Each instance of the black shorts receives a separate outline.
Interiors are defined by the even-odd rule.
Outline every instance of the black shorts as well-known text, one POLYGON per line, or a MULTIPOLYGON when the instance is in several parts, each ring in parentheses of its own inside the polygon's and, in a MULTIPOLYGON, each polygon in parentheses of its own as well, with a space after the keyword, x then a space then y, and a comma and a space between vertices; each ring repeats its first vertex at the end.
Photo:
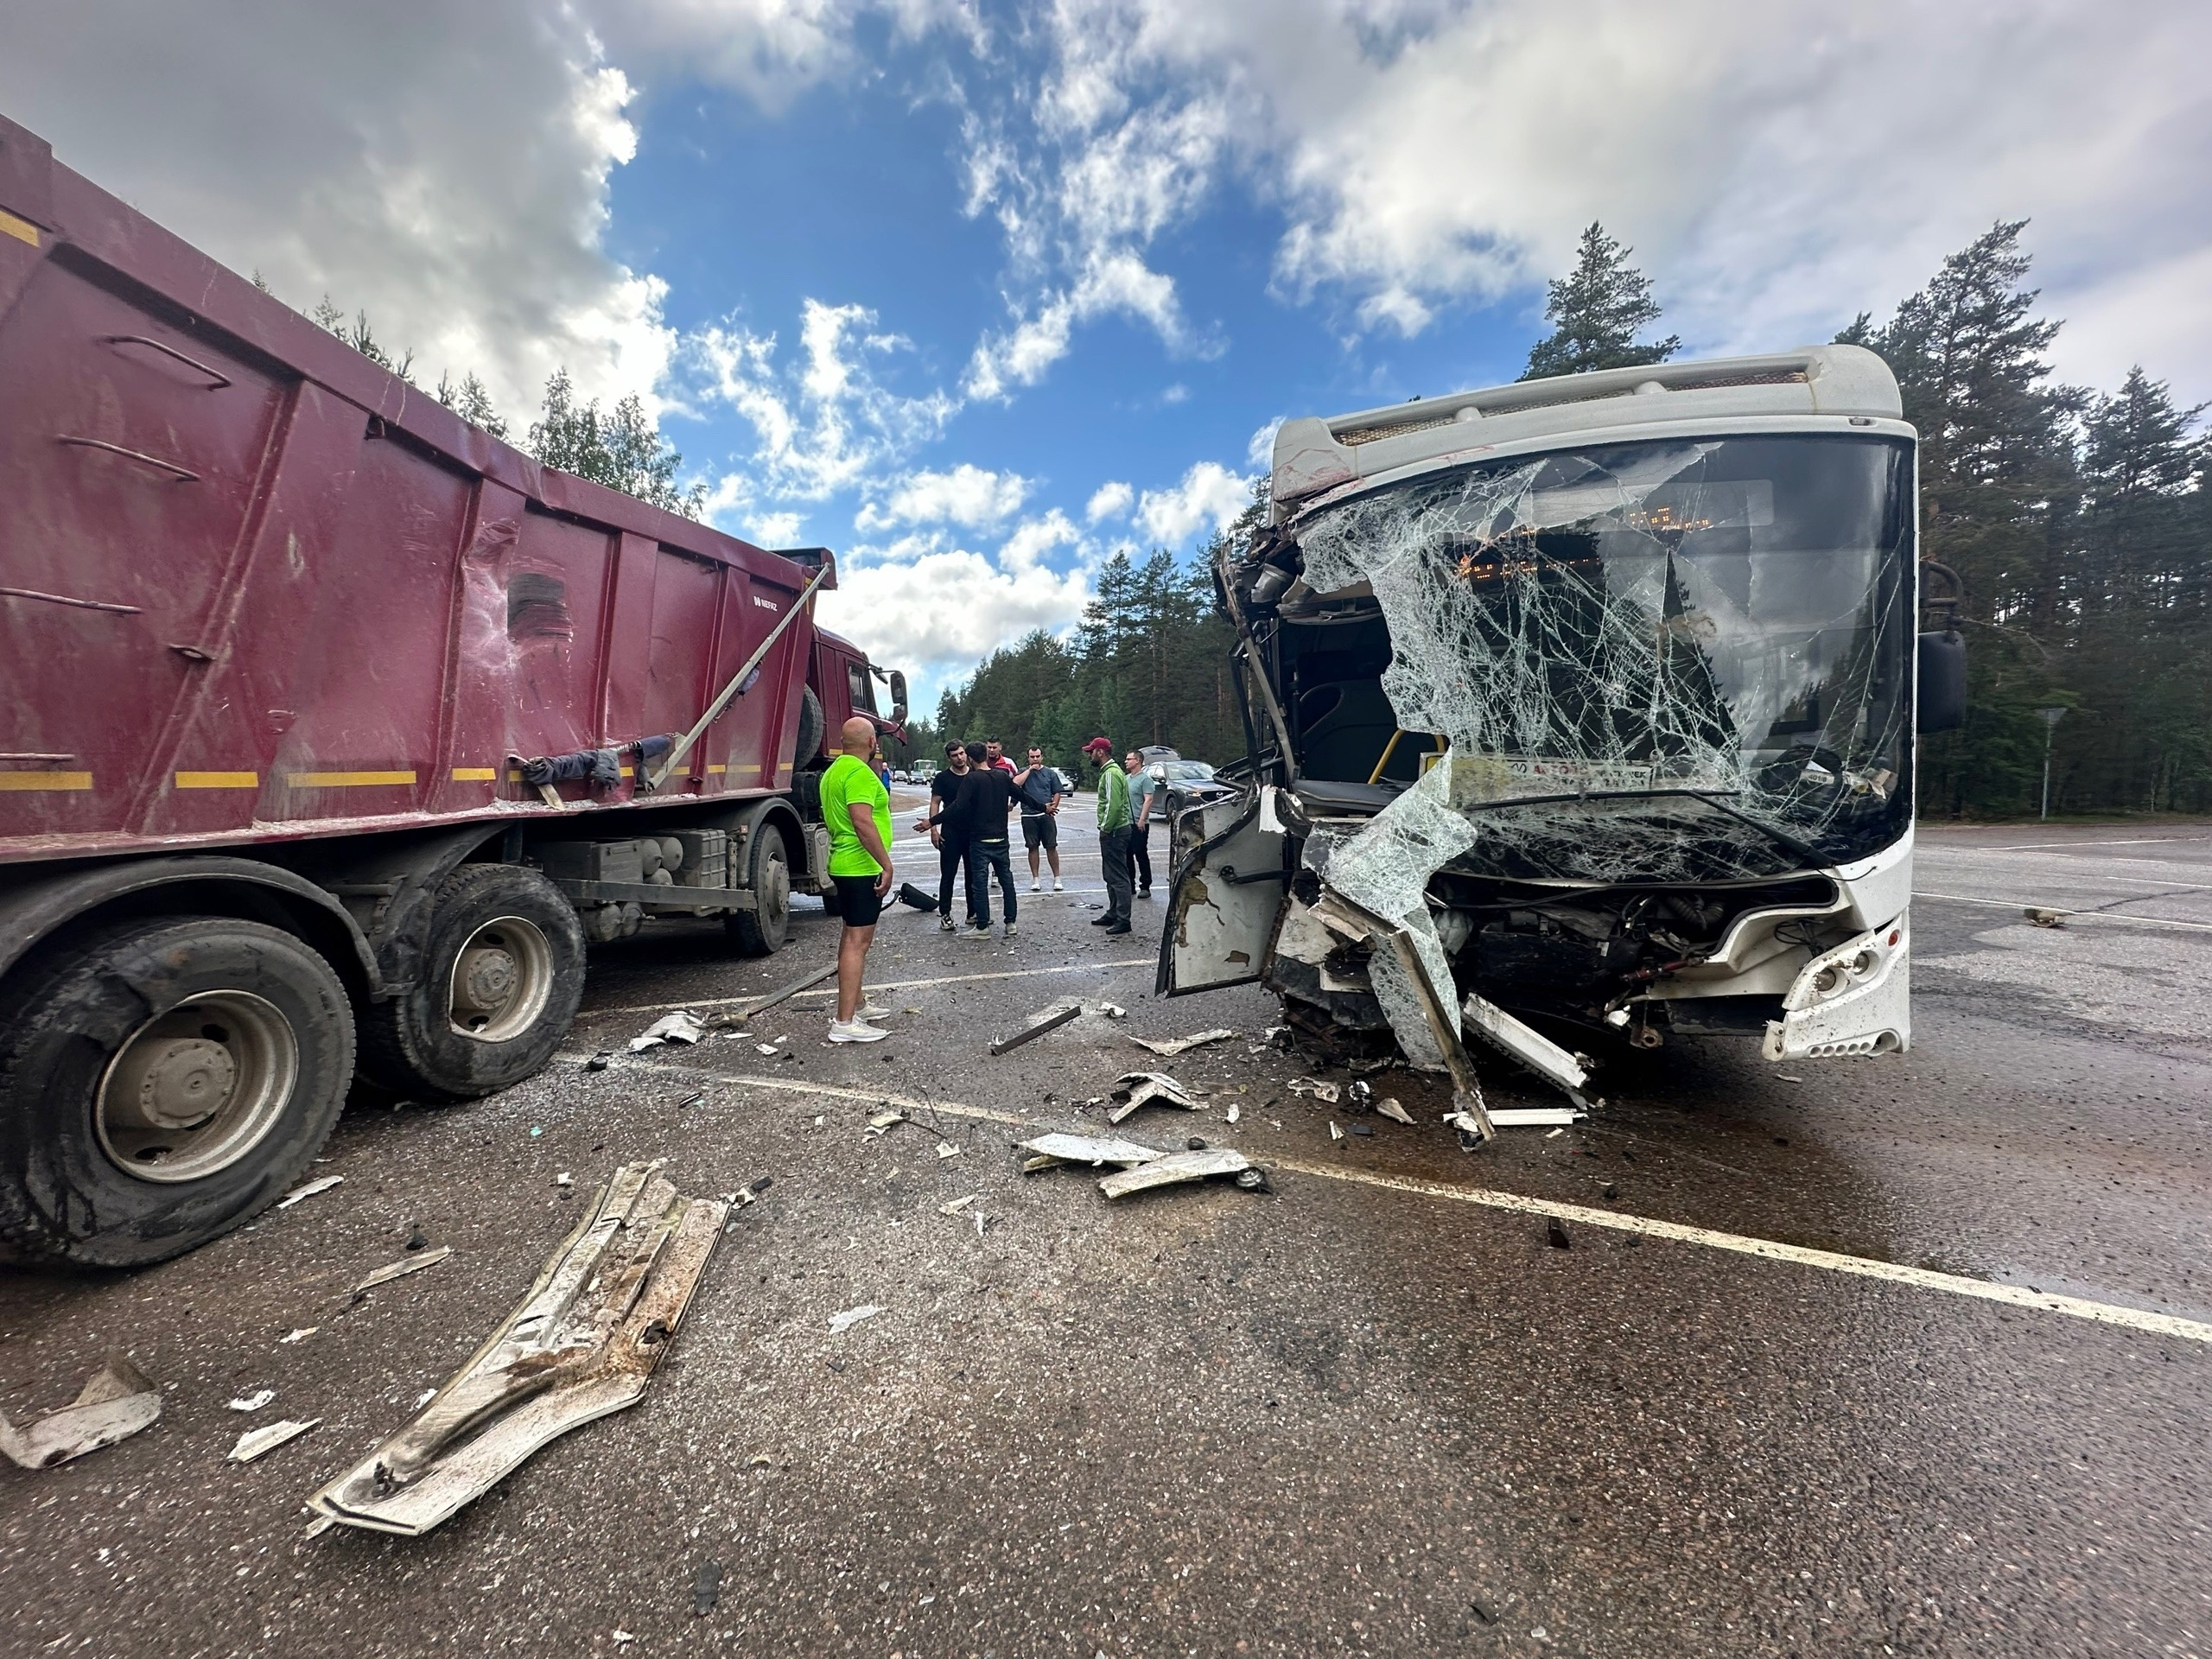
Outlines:
POLYGON ((1051 815, 1040 813, 1033 815, 1023 814, 1020 819, 1025 848, 1032 852, 1039 849, 1057 850, 1057 819, 1051 815))
POLYGON ((870 927, 876 924, 882 910, 882 900, 875 887, 880 878, 875 875, 833 875, 834 899, 833 906, 848 927, 870 927))

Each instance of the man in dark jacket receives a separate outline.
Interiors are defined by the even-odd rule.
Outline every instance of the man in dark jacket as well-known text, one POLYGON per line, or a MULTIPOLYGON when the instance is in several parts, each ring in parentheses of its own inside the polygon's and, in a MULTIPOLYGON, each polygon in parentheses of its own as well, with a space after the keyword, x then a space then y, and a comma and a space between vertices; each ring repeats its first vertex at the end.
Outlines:
POLYGON ((969 868, 973 898, 970 937, 988 938, 990 920, 989 880, 995 874, 1005 905, 1007 939, 1016 938, 1017 901, 1011 868, 1008 823, 1015 797, 1011 773, 989 761, 984 744, 972 743, 966 747, 970 769, 960 785, 960 798, 969 818, 971 849, 969 868))
POLYGON ((976 873, 969 860, 970 847, 969 818, 961 800, 961 787, 970 770, 965 746, 955 741, 946 745, 946 765, 932 779, 929 816, 914 827, 927 830, 932 844, 940 853, 940 882, 938 906, 942 931, 957 931, 950 912, 954 871, 966 865, 966 908, 971 922, 976 913, 977 893, 976 873))

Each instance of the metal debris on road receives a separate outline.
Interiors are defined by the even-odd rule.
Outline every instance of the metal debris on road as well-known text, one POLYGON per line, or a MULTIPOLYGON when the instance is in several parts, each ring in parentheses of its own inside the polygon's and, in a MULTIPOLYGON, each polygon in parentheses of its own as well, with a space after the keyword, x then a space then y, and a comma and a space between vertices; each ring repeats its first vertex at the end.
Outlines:
POLYGON ((699 1018, 687 1010, 680 1010, 663 1016, 627 1045, 631 1052, 638 1052, 672 1042, 690 1046, 698 1043, 706 1033, 706 1027, 699 1018))
POLYGON ((1552 1248, 1564 1250, 1571 1248, 1571 1240, 1564 1223, 1554 1217, 1547 1222, 1547 1243, 1552 1248))
POLYGON ((836 972, 836 964, 834 960, 827 965, 813 970, 800 978, 761 995, 748 999, 737 1008, 726 1013, 721 1018, 730 1024, 742 1026, 754 1016, 834 977, 836 972))
POLYGON ((318 1418, 303 1421, 285 1420, 243 1433, 226 1456, 226 1461, 242 1464, 251 1462, 317 1427, 323 1419, 318 1418))
POLYGON ((863 1132, 866 1135, 880 1136, 899 1124, 910 1121, 904 1113, 894 1109, 887 1109, 871 1116, 863 1132))
POLYGON ((1100 1179, 1100 1190, 1109 1199, 1116 1199, 1152 1188, 1205 1179, 1216 1176, 1237 1174, 1252 1167, 1244 1154, 1230 1148, 1207 1148, 1166 1154, 1100 1179))
POLYGON ((703 1617, 715 1610, 719 1598, 719 1588, 724 1568, 717 1561, 707 1560, 701 1563, 696 1572, 693 1585, 693 1610, 695 1616, 703 1617))
POLYGON ((1309 1077, 1293 1078, 1287 1086, 1293 1095, 1310 1096, 1325 1103, 1334 1104, 1339 1102, 1341 1096, 1339 1086, 1333 1082, 1309 1077))
POLYGON ((948 1216, 957 1217, 969 1205, 975 1202, 979 1194, 969 1194, 939 1206, 939 1213, 948 1216))
POLYGON ((1588 1114, 1580 1109, 1567 1107, 1535 1107, 1532 1108, 1490 1108, 1489 1117, 1493 1127, 1563 1127, 1586 1121, 1588 1114))
POLYGON ((773 1183, 773 1175, 763 1174, 744 1186, 732 1192, 722 1195, 724 1202, 736 1207, 745 1207, 757 1202, 759 1198, 773 1183))
POLYGON ((1345 1090, 1345 1101, 1349 1110, 1362 1113, 1370 1108, 1373 1097, 1372 1086, 1363 1080, 1357 1080, 1350 1084, 1345 1090))
POLYGON ((948 1160, 961 1155, 962 1148, 957 1144, 941 1139, 936 1149, 936 1154, 939 1160, 948 1160))
POLYGON ((437 1249, 404 1257, 373 1271, 353 1287, 350 1294, 357 1298, 374 1287, 433 1266, 447 1258, 453 1253, 452 1247, 442 1246, 437 1249))
POLYGON ((718 1201, 680 1195, 653 1160, 615 1170, 507 1319, 408 1425, 310 1498, 318 1532, 334 1523, 410 1535, 426 1532, 486 1491, 533 1453, 569 1430, 636 1402, 666 1351, 711 1255, 729 1206, 718 1201))
POLYGON ((1274 1191, 1271 1181, 1265 1169, 1258 1166, 1254 1166, 1235 1175, 1234 1185, 1244 1190, 1272 1194, 1274 1191))
POLYGON ((1099 1004, 1099 1010, 1110 1020, 1120 1020, 1128 1018, 1127 1010, 1109 1001, 1099 1004))
POLYGON ((1152 1039, 1132 1035, 1128 1040, 1162 1058, 1171 1058, 1205 1046, 1234 1039, 1237 1034, 1234 1030, 1215 1029, 1178 1039, 1152 1039))
POLYGON ((242 1413, 251 1413, 264 1408, 276 1397, 274 1389, 264 1389, 247 1395, 233 1398, 228 1402, 228 1409, 242 1413))
POLYGON ((2030 906, 2024 910, 2024 916, 2036 926, 2043 928, 2063 928, 2070 912, 2060 910, 2030 906))
POLYGON ((111 1351, 71 1403, 19 1428, 0 1411, 0 1451, 20 1467, 34 1470, 52 1467, 128 1438, 152 1424, 161 1414, 161 1390, 119 1351, 111 1351))
POLYGON ((281 1344, 295 1344, 315 1333, 319 1326, 297 1327, 278 1339, 281 1344))
POLYGON ((1107 1114, 1109 1122, 1119 1124, 1144 1104, 1155 1102, 1186 1110, 1198 1110, 1198 1100, 1182 1084, 1164 1074, 1131 1071, 1120 1077, 1109 1093, 1116 1103, 1107 1114))
POLYGON ((880 1305, 867 1304, 838 1312, 830 1316, 828 1325, 831 1334, 841 1334, 854 1325, 887 1311, 880 1305))
POLYGON ((601 1051, 594 1053, 584 1062, 582 1069, 587 1072, 597 1072, 605 1071, 610 1065, 613 1057, 612 1051, 601 1051))
POLYGON ((1375 1103, 1375 1109, 1380 1116, 1408 1126, 1414 1126, 1416 1121, 1395 1097, 1384 1096, 1375 1103))
POLYGON ((1025 1174, 1063 1164, 1082 1164, 1096 1166, 1110 1164, 1127 1166, 1165 1156, 1162 1151, 1132 1141, 1107 1137, 1092 1137, 1058 1132, 1042 1135, 1018 1144, 1016 1150, 1031 1154, 1022 1166, 1025 1174))
POLYGON ((775 1043, 763 1042, 755 1045, 756 1052, 767 1057, 775 1057, 780 1052, 775 1043))
POLYGON ((1030 1022, 1010 1037, 994 1040, 989 1046, 990 1055, 998 1056, 1026 1044, 1077 1019, 1083 1010, 1080 1001, 1063 1001, 1052 1004, 1032 1016, 1030 1022))
POLYGON ((702 1103, 706 1098, 704 1091, 699 1091, 677 1102, 676 1106, 678 1110, 702 1103))
POLYGON ((1332 1141, 1341 1141, 1345 1138, 1344 1131, 1335 1121, 1330 1120, 1328 1123, 1328 1130, 1332 1141))
POLYGON ((305 1198, 331 1189, 342 1183, 345 1178, 334 1175, 316 1179, 295 1189, 280 1198, 276 1207, 279 1209, 288 1208, 305 1198))

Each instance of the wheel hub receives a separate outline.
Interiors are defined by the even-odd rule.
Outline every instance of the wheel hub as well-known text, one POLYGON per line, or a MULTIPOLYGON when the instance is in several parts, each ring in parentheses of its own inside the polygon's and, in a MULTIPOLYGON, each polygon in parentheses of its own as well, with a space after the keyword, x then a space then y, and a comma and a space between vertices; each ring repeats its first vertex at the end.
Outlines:
POLYGON ((472 932, 456 954, 449 980, 448 1019, 451 1030, 461 1036, 484 1042, 506 1042, 524 1034, 538 1020, 551 999, 556 976, 553 950, 542 930, 525 918, 506 916, 487 920, 472 932))
POLYGON ((294 1090, 299 1063, 298 1042, 289 1023, 273 1003, 251 992, 228 989, 200 993, 146 1022, 117 1050, 102 1079, 96 1105, 96 1128, 103 1149, 118 1167, 142 1179, 172 1183, 203 1179, 243 1159, 277 1123, 294 1090))
POLYGON ((478 942, 464 951, 456 967, 454 1001, 456 1015, 471 1014, 496 1014, 514 997, 519 979, 516 958, 502 944, 478 942))
POLYGON ((227 1104, 237 1084, 238 1065, 222 1042, 202 1037, 148 1039, 133 1045, 121 1058, 114 1084, 113 1109, 119 1120, 135 1120, 142 1128, 188 1129, 204 1123, 227 1104))

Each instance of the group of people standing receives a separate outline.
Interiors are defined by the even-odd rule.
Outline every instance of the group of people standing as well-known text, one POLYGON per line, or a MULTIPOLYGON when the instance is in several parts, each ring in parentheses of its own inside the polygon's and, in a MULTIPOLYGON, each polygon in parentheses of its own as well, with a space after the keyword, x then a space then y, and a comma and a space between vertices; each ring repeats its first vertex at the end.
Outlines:
MULTIPOLYGON (((1049 862, 1052 891, 1063 890, 1057 821, 1065 791, 1061 776, 1033 746, 1018 769, 995 741, 947 744, 944 767, 932 779, 929 814, 914 827, 927 832, 941 859, 938 909, 943 931, 957 932, 950 904, 955 872, 964 874, 967 926, 970 937, 988 938, 991 931, 990 882, 995 879, 1003 901, 1006 938, 1017 936, 1018 910, 1009 830, 1018 811, 1031 873, 1030 892, 1041 891, 1043 864, 1049 862)), ((868 1001, 862 982, 866 957, 891 881, 891 817, 874 725, 857 716, 841 729, 838 755, 822 776, 820 804, 830 839, 831 902, 842 918, 836 1011, 828 1036, 836 1043, 874 1042, 888 1034, 874 1022, 888 1014, 868 1001)), ((1100 736, 1084 746, 1084 753, 1099 769, 1097 820, 1108 904, 1093 924, 1116 936, 1132 932, 1131 899, 1149 895, 1152 880, 1147 836, 1155 783, 1134 750, 1117 764, 1110 741, 1100 736)))

